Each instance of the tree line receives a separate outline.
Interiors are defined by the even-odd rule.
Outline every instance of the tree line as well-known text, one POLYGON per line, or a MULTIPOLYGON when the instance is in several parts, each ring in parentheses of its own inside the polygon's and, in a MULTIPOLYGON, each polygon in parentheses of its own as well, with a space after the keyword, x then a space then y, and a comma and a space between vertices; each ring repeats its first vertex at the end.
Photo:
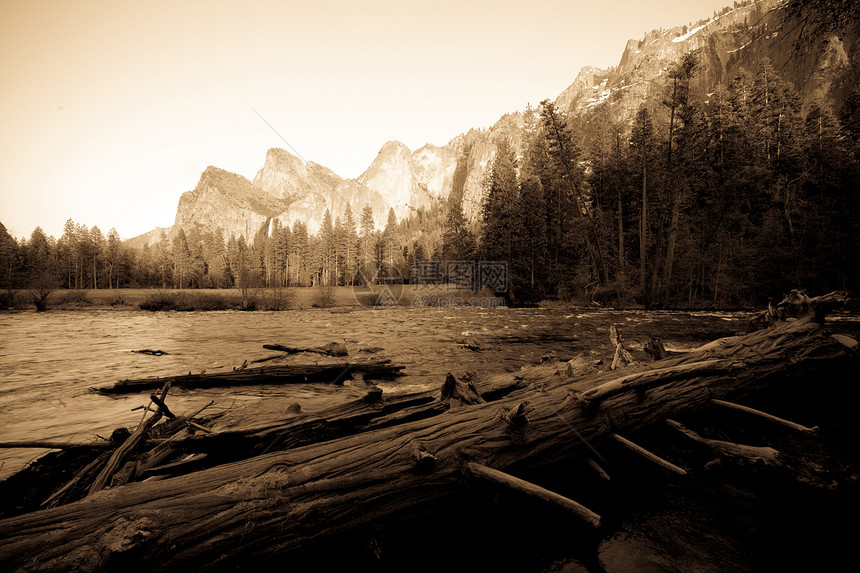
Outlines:
POLYGON ((697 54, 689 53, 671 71, 662 99, 641 106, 631 125, 620 124, 605 116, 598 118, 589 155, 580 150, 574 126, 549 100, 525 114, 526 136, 520 157, 502 140, 488 180, 481 228, 475 242, 479 257, 500 257, 511 262, 510 298, 529 302, 548 295, 587 294, 596 301, 623 305, 634 301, 649 307, 741 306, 800 287, 820 291, 857 288, 860 271, 854 262, 858 245, 858 197, 856 184, 860 154, 860 95, 851 95, 837 114, 826 101, 817 100, 802 111, 799 96, 766 59, 754 73, 743 69, 726 85, 719 85, 704 103, 691 89, 698 69, 697 54))
POLYGON ((311 235, 302 220, 288 227, 276 219, 262 225, 254 237, 234 236, 227 238, 221 229, 181 228, 170 235, 164 230, 156 243, 138 249, 125 246, 114 228, 105 236, 97 226, 89 228, 70 219, 65 223, 63 235, 58 240, 37 227, 28 238, 13 239, 0 222, 0 286, 10 302, 15 289, 65 288, 70 289, 108 289, 126 287, 151 288, 228 288, 344 285, 372 281, 384 272, 408 280, 415 260, 427 259, 425 245, 432 244, 438 209, 423 210, 399 223, 392 208, 389 212, 384 228, 378 231, 371 207, 365 206, 357 219, 348 204, 342 216, 332 217, 328 209, 317 235, 311 235))

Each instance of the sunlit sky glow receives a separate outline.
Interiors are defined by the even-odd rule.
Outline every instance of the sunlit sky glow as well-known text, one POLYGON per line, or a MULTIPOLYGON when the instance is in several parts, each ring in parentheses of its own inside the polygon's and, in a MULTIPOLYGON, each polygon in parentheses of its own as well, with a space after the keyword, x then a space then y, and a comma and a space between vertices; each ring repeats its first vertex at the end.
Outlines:
POLYGON ((37 225, 58 238, 66 218, 107 231, 114 226, 124 239, 172 223, 180 193, 192 189, 205 167, 212 164, 252 179, 270 147, 288 148, 255 112, 263 116, 305 159, 325 165, 344 177, 357 177, 367 168, 385 141, 398 139, 414 150, 426 143, 441 145, 470 128, 491 126, 501 115, 556 96, 571 83, 582 66, 616 66, 628 39, 640 39, 650 29, 681 25, 708 17, 731 0, 600 1, 540 0, 522 3, 502 0, 366 1, 145 1, 141 2, 0 0, 0 220, 15 237, 28 236, 37 225))

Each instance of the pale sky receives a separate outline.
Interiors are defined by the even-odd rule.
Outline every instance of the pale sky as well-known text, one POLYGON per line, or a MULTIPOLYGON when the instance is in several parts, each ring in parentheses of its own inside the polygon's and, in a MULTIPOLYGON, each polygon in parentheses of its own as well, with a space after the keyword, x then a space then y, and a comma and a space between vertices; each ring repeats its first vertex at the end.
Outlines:
POLYGON ((270 147, 289 148, 255 112, 259 113, 307 160, 325 165, 343 177, 358 177, 387 140, 400 140, 413 150, 427 143, 442 145, 467 129, 490 126, 502 115, 559 95, 585 65, 616 66, 628 39, 641 39, 650 29, 675 27, 708 17, 731 0, 566 0, 509 1, 505 0, 357 1, 175 1, 0 0, 0 220, 15 237, 28 236, 37 225, 58 238, 66 218, 106 232, 114 226, 123 239, 172 223, 180 194, 194 188, 202 171, 210 164, 253 179, 270 147))

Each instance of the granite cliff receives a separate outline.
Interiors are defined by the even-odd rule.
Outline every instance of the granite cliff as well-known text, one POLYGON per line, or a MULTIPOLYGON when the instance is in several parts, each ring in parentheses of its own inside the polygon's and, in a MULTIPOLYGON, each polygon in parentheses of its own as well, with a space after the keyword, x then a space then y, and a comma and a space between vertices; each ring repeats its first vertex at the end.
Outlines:
MULTIPOLYGON (((384 226, 390 208, 400 220, 452 196, 462 204, 467 219, 475 223, 479 219, 484 180, 500 140, 506 138, 516 152, 521 154, 526 123, 534 119, 534 108, 503 115, 491 128, 469 130, 442 146, 427 145, 414 151, 396 140, 385 143, 370 166, 356 179, 344 179, 322 165, 305 161, 281 149, 270 149, 253 181, 212 167, 204 172, 195 188, 181 195, 173 229, 198 225, 209 228, 221 227, 227 236, 240 234, 250 239, 275 217, 288 226, 303 220, 311 233, 317 233, 327 208, 335 218, 342 215, 348 203, 356 217, 367 204, 372 208, 377 229, 384 226)), ((643 103, 658 107, 666 88, 669 70, 688 52, 697 51, 699 64, 694 91, 705 106, 718 83, 728 83, 741 67, 754 71, 762 59, 769 58, 785 79, 794 84, 805 106, 820 97, 830 100, 837 108, 856 86, 858 53, 858 24, 849 25, 846 33, 801 39, 805 49, 797 50, 800 40, 798 27, 790 25, 780 0, 762 0, 731 6, 700 22, 665 30, 651 30, 642 39, 628 41, 618 65, 610 69, 583 68, 569 87, 556 97, 555 104, 582 136, 581 145, 587 153, 594 130, 605 119, 618 123, 629 122, 643 103)), ((148 233, 131 241, 152 243, 159 233, 148 233)))

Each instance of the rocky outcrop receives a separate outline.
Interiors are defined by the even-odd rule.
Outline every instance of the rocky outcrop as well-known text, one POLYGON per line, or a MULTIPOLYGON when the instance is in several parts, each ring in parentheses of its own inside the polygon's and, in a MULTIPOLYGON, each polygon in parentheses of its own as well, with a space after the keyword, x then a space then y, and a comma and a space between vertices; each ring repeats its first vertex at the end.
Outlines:
POLYGON ((695 24, 666 30, 652 30, 640 40, 629 40, 618 66, 607 71, 588 67, 583 69, 572 84, 556 100, 556 106, 572 115, 581 117, 581 124, 587 124, 602 114, 615 122, 629 123, 644 101, 661 101, 668 81, 668 72, 687 52, 698 51, 699 57, 695 93, 703 102, 719 83, 727 84, 742 66, 754 72, 764 58, 768 58, 784 78, 796 87, 805 106, 818 98, 829 98, 838 108, 847 95, 852 72, 850 52, 857 49, 857 34, 848 34, 843 37, 805 38, 802 43, 806 50, 797 50, 800 28, 785 20, 787 16, 778 0, 760 0, 695 24))
POLYGON ((182 194, 180 198, 173 229, 199 227, 206 229, 222 228, 226 236, 242 236, 251 241, 257 231, 285 209, 286 204, 283 199, 270 195, 241 176, 210 166, 203 172, 197 185, 193 190, 182 194))
POLYGON ((326 195, 336 188, 343 182, 342 178, 328 168, 313 162, 306 162, 282 149, 274 148, 267 152, 263 168, 259 170, 253 181, 254 185, 268 194, 289 201, 305 198, 310 195, 326 195))
POLYGON ((359 182, 376 191, 389 199, 391 207, 399 219, 409 216, 413 211, 430 205, 430 195, 426 188, 421 186, 413 171, 412 154, 408 147, 398 141, 390 141, 385 143, 368 169, 358 178, 359 182))
POLYGON ((161 241, 163 232, 167 237, 171 233, 172 227, 165 228, 157 226, 152 230, 142 234, 123 241, 124 245, 130 248, 137 249, 142 249, 146 246, 152 246, 161 241))
POLYGON ((447 198, 453 186, 454 173, 456 169, 458 155, 456 151, 450 147, 442 147, 428 144, 411 153, 411 166, 413 174, 419 186, 425 190, 432 198, 447 198))

